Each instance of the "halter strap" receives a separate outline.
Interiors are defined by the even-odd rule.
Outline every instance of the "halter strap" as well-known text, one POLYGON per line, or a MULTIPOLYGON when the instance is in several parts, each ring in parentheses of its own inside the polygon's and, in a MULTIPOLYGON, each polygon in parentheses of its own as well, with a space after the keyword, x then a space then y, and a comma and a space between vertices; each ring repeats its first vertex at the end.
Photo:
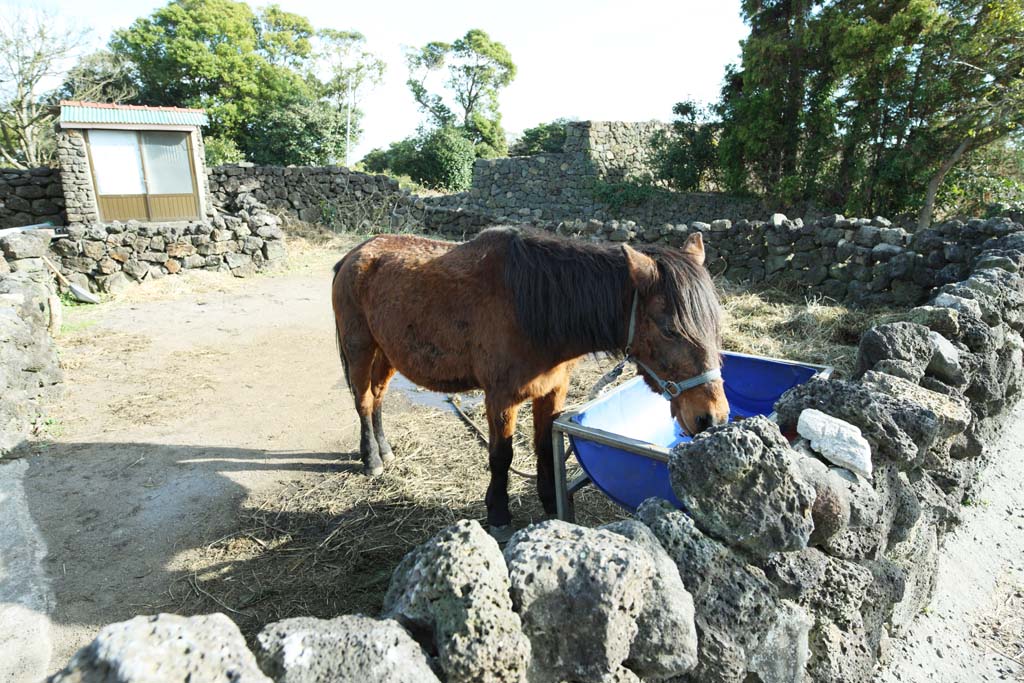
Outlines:
POLYGON ((634 290, 632 301, 630 317, 628 327, 628 334, 626 344, 624 351, 626 357, 629 358, 631 355, 631 347, 635 336, 636 318, 638 303, 638 290, 634 290))
POLYGON ((661 394, 667 401, 680 395, 682 392, 722 378, 721 369, 716 369, 710 370, 688 379, 679 382, 662 380, 650 367, 633 357, 632 361, 646 371, 655 381, 661 389, 661 394))
POLYGON ((638 305, 638 290, 634 290, 633 296, 624 358, 617 368, 621 373, 621 365, 630 360, 649 374, 655 381, 661 390, 661 394, 666 400, 670 400, 680 395, 682 392, 710 382, 722 379, 721 368, 709 370, 690 378, 677 382, 660 378, 651 368, 632 355, 631 349, 635 334, 637 309, 638 305))

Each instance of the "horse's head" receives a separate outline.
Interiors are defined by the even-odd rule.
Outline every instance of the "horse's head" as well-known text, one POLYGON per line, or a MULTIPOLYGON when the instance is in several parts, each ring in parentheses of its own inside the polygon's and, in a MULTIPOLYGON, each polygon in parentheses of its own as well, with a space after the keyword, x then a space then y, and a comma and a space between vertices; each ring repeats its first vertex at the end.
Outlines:
POLYGON ((631 353, 639 361, 640 371, 649 387, 658 393, 666 393, 666 388, 660 381, 667 383, 672 415, 689 435, 694 435, 713 425, 723 424, 728 420, 729 409, 721 378, 680 390, 675 384, 685 385, 686 381, 721 368, 720 308, 714 286, 704 265, 704 245, 700 233, 693 233, 680 249, 652 248, 639 251, 626 246, 625 250, 630 277, 638 296, 634 336, 631 353))

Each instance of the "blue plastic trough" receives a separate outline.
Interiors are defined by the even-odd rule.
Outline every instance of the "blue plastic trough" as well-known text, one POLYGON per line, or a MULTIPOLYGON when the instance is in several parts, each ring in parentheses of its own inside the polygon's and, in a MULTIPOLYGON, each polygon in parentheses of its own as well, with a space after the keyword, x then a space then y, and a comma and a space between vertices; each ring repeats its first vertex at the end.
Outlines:
MULTIPOLYGON (((571 495, 585 484, 592 483, 617 504, 633 512, 646 498, 659 497, 681 506, 671 489, 667 465, 669 451, 676 445, 690 440, 671 416, 668 401, 651 391, 640 377, 636 377, 611 392, 559 417, 554 426, 556 486, 560 519, 572 519, 571 495), (577 459, 586 475, 570 483, 565 480, 565 451, 563 435, 568 435, 577 459)), ((722 370, 726 394, 730 407, 730 420, 758 415, 773 416, 773 404, 787 390, 817 376, 828 376, 832 369, 828 367, 725 352, 722 370)))

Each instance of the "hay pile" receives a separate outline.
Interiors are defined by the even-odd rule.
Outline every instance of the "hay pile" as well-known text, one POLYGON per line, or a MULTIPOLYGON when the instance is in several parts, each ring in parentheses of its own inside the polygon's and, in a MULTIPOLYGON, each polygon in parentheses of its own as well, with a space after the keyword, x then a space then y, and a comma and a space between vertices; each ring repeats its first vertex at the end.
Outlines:
POLYGON ((849 376, 855 371, 857 347, 862 332, 875 325, 897 317, 889 308, 853 308, 821 298, 797 299, 783 291, 771 289, 761 290, 745 288, 721 280, 718 285, 725 314, 724 350, 834 366, 838 376, 849 376))

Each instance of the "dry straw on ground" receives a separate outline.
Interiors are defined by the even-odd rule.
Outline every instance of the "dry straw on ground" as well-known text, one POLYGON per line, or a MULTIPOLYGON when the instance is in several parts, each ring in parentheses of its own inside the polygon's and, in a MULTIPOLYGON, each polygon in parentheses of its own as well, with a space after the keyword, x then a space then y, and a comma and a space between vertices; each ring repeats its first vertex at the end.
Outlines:
MULTIPOLYGON (((188 560, 193 567, 172 589, 172 604, 181 613, 226 610, 249 636, 269 621, 299 615, 330 617, 343 613, 377 613, 393 568, 411 548, 460 518, 487 519, 483 499, 489 478, 486 451, 474 430, 453 412, 421 407, 394 410, 404 399, 395 397, 385 418, 391 443, 398 457, 381 478, 369 479, 362 475, 356 453, 343 454, 337 471, 247 502, 237 532, 208 545, 188 560)), ((544 519, 533 481, 513 474, 510 483, 511 508, 518 526, 544 519)), ((624 513, 593 489, 578 495, 579 521, 590 526, 622 517, 624 513)), ((535 472, 532 451, 532 421, 529 409, 521 411, 514 468, 535 472)), ((486 428, 481 406, 462 408, 481 427, 486 428)), ((591 385, 576 381, 573 388, 574 399, 582 399, 591 385)), ((589 380, 603 372, 592 366, 583 373, 589 380)))
POLYGON ((872 326, 897 316, 888 308, 851 308, 839 303, 821 298, 800 299, 780 290, 766 289, 759 290, 736 285, 723 280, 717 283, 725 313, 724 349, 734 351, 833 366, 840 375, 848 376, 855 371, 857 347, 861 334, 872 326))

